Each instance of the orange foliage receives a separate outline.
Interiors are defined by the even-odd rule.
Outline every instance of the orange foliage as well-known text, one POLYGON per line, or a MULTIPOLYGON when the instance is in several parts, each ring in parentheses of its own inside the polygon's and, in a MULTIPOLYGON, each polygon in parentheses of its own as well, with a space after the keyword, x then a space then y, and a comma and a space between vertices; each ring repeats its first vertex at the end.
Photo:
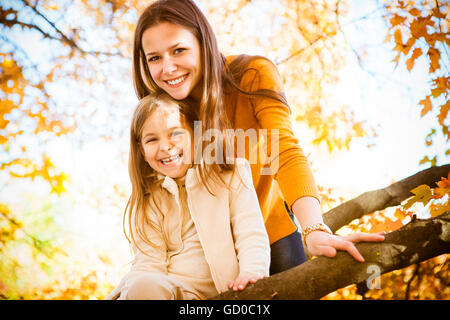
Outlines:
MULTIPOLYGON (((385 41, 392 41, 392 34, 395 46, 393 49, 397 54, 393 62, 399 63, 401 57, 407 58, 405 62, 408 70, 411 71, 419 58, 427 59, 429 67, 429 73, 432 79, 429 94, 417 104, 422 105, 420 114, 422 118, 432 110, 437 110, 437 127, 440 127, 445 140, 448 144, 450 138, 449 125, 447 121, 450 105, 448 98, 450 89, 450 78, 448 74, 448 67, 444 61, 448 61, 448 47, 450 43, 449 34, 449 22, 450 7, 443 1, 415 0, 417 1, 388 0, 386 7, 386 19, 389 24, 389 32, 385 41)), ((420 162, 420 164, 430 163, 432 167, 436 164, 437 156, 431 157, 425 156, 420 162)), ((431 147, 436 130, 433 128, 426 139, 426 145, 431 147)), ((446 155, 450 150, 447 149, 446 155)))

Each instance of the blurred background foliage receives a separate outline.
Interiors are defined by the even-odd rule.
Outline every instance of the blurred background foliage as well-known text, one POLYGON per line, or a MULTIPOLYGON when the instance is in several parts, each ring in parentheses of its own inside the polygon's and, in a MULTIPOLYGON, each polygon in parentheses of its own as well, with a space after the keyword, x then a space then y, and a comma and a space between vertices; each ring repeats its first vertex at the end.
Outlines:
MULTIPOLYGON (((150 2, 133 0, 0 0, 0 299, 103 299, 127 270, 131 255, 122 232, 122 216, 130 189, 127 175, 128 127, 131 112, 137 102, 131 80, 131 44, 134 26, 139 14, 150 2)), ((335 98, 337 89, 343 97, 361 96, 362 101, 370 98, 356 88, 338 88, 348 65, 355 65, 366 76, 378 82, 405 88, 413 101, 401 110, 396 103, 376 106, 386 116, 387 110, 396 110, 403 116, 398 119, 398 132, 412 118, 427 128, 425 133, 406 132, 411 139, 426 146, 416 155, 417 169, 444 164, 449 158, 448 102, 449 82, 449 7, 447 1, 412 1, 390 0, 381 1, 277 0, 197 0, 199 5, 213 26, 224 54, 262 54, 275 62, 280 70, 302 145, 309 155, 318 178, 324 212, 366 190, 345 186, 340 189, 325 176, 325 163, 333 163, 340 154, 368 150, 387 143, 400 153, 402 146, 380 138, 384 122, 371 117, 373 109, 335 98), (374 54, 376 62, 392 67, 384 75, 374 66, 374 54), (417 81, 415 72, 421 73, 420 90, 412 89, 409 83, 417 81), (373 25, 383 26, 375 32, 383 41, 371 39, 373 25), (399 73, 401 81, 386 77, 388 72, 399 73), (377 56, 379 48, 389 54, 377 56)), ((367 290, 354 284, 328 295, 324 299, 449 299, 448 255, 444 255, 382 276, 380 289, 367 290)), ((448 188, 439 202, 417 203, 407 209, 401 207, 374 213, 351 223, 340 232, 394 230, 407 222, 411 211, 420 216, 430 216, 431 209, 448 207, 448 188)), ((384 187, 400 178, 379 172, 384 187)), ((398 155, 385 154, 388 164, 398 155)), ((335 164, 333 171, 342 170, 335 164)), ((359 180, 371 180, 362 175, 359 180)))

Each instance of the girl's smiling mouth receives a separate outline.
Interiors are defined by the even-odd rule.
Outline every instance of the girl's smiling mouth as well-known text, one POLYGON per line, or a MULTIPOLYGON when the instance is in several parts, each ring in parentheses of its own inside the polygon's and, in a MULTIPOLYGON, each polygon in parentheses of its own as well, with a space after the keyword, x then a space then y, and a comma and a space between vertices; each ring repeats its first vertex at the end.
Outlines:
POLYGON ((168 166, 166 165, 178 164, 182 158, 183 154, 182 152, 178 153, 178 154, 165 158, 159 160, 163 165, 168 166))

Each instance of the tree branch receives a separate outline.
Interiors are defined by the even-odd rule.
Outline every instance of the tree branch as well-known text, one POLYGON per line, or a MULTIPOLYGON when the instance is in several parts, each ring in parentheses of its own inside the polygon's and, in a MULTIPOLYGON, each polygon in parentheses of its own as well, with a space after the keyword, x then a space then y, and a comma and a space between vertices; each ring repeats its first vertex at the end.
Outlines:
POLYGON ((333 232, 350 223, 352 220, 360 218, 364 215, 378 210, 382 210, 388 207, 400 205, 403 200, 414 195, 409 191, 420 185, 425 184, 431 187, 436 187, 435 183, 443 177, 447 177, 450 170, 450 164, 432 167, 419 172, 409 177, 395 183, 385 188, 367 192, 332 209, 323 215, 324 222, 328 225, 333 232))
POLYGON ((365 258, 365 263, 359 263, 346 252, 340 250, 335 258, 319 257, 304 263, 296 267, 261 280, 254 284, 249 285, 246 289, 240 292, 228 291, 217 296, 212 300, 257 300, 280 299, 318 299, 333 291, 351 284, 365 282, 369 284, 370 280, 382 274, 424 261, 436 256, 450 252, 450 211, 434 218, 423 220, 417 219, 397 230, 386 235, 385 241, 378 243, 362 243, 355 245, 365 258))

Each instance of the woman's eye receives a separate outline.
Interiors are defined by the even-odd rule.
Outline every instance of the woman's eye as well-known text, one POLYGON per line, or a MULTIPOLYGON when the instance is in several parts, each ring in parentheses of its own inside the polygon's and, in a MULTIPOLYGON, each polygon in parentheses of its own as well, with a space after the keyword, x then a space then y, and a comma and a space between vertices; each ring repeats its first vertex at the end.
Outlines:
POLYGON ((174 54, 178 54, 186 50, 185 48, 177 48, 174 50, 174 54))

